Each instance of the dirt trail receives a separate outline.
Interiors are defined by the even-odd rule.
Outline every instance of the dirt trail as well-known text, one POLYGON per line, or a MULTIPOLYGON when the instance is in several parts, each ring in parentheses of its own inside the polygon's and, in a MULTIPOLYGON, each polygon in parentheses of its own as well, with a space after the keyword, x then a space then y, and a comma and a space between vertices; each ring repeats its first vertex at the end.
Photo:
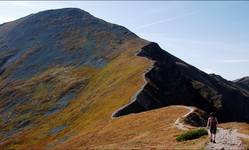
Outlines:
POLYGON ((177 119, 174 124, 175 127, 181 130, 187 130, 191 128, 194 128, 190 126, 183 123, 182 119, 185 118, 194 111, 194 108, 192 107, 178 105, 175 107, 179 107, 189 109, 189 112, 183 116, 178 118, 177 119))
POLYGON ((216 143, 213 143, 209 142, 205 148, 205 149, 210 150, 222 150, 220 149, 228 150, 226 149, 233 150, 242 150, 244 149, 242 143, 240 139, 241 135, 244 137, 249 137, 248 135, 242 134, 237 132, 237 129, 228 129, 218 128, 216 136, 216 143))
MULTIPOLYGON (((238 133, 237 129, 228 129, 218 128, 216 136, 216 143, 210 143, 212 142, 207 143, 206 147, 204 148, 207 150, 243 150, 244 148, 242 144, 242 142, 240 138, 249 138, 249 135, 247 134, 238 133)), ((188 130, 192 127, 191 126, 184 124, 181 120, 186 117, 191 113, 195 110, 194 109, 193 107, 181 106, 175 106, 185 108, 190 110, 188 113, 181 117, 176 120, 174 124, 175 127, 181 130, 188 130)))

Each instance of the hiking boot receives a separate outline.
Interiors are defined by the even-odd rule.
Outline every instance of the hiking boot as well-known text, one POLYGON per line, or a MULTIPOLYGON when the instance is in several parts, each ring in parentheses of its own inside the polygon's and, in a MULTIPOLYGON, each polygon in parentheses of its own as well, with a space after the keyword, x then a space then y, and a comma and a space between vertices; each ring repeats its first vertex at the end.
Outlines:
POLYGON ((216 143, 214 139, 213 142, 214 143, 216 143))
POLYGON ((211 140, 210 138, 210 142, 213 142, 212 138, 211 140))

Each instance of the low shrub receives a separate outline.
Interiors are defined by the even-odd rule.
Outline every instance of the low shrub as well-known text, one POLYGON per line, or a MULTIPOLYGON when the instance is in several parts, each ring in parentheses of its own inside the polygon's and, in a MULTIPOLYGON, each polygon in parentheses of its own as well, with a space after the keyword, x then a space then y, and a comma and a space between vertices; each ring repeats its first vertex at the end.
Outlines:
POLYGON ((184 141, 189 140, 196 139, 202 136, 207 135, 208 135, 208 131, 206 129, 202 128, 200 129, 199 129, 188 131, 176 137, 176 140, 179 141, 184 141))

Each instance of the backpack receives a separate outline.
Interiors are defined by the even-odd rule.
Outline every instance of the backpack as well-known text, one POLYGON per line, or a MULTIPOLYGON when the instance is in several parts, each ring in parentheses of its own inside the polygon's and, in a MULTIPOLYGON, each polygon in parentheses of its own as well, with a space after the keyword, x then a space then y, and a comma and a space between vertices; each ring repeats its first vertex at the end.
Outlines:
POLYGON ((212 128, 216 128, 217 126, 217 121, 215 117, 210 117, 210 127, 212 128))

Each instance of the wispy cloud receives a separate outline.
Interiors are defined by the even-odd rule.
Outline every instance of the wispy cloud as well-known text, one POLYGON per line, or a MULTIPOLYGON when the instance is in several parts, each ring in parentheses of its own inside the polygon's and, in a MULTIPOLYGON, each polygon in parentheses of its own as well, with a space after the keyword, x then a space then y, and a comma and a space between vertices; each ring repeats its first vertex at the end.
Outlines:
POLYGON ((218 47, 222 50, 229 50, 234 51, 229 47, 234 47, 234 45, 230 43, 220 41, 208 40, 193 39, 189 38, 173 37, 175 36, 170 37, 168 36, 164 33, 153 33, 137 32, 137 34, 141 37, 143 37, 150 40, 155 41, 163 41, 167 43, 174 43, 188 45, 198 45, 200 47, 218 47))
POLYGON ((184 48, 183 44, 184 45, 187 45, 187 47, 191 46, 195 46, 190 48, 193 50, 195 49, 197 50, 198 48, 198 51, 204 49, 214 50, 218 50, 220 52, 226 52, 224 53, 230 52, 234 54, 235 53, 246 53, 244 54, 248 53, 248 48, 249 48, 247 43, 240 43, 238 47, 238 44, 234 42, 225 41, 210 40, 209 38, 208 40, 200 38, 199 39, 195 37, 196 38, 183 38, 179 36, 178 37, 173 35, 168 35, 165 33, 161 32, 155 33, 157 32, 136 32, 137 36, 138 34, 139 36, 152 41, 157 41, 157 42, 161 41, 163 43, 170 43, 174 45, 182 45, 182 48, 184 48))
POLYGON ((219 60, 219 62, 224 63, 245 63, 249 62, 249 59, 227 59, 225 60, 219 60))
POLYGON ((191 16, 198 13, 200 11, 194 11, 186 13, 180 15, 164 19, 159 20, 154 22, 142 25, 135 28, 136 29, 140 29, 145 28, 159 24, 160 24, 173 21, 179 19, 184 18, 188 16, 191 16))

